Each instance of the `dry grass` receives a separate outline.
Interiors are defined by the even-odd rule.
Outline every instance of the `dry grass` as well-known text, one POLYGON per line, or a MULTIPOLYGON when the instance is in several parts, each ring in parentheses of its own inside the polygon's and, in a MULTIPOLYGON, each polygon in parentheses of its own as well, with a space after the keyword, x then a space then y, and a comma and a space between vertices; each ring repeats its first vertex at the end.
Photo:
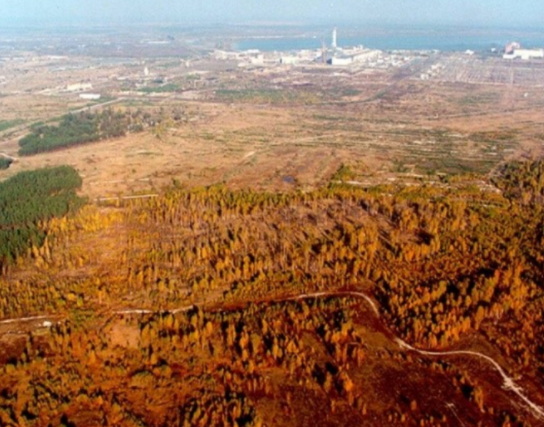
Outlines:
MULTIPOLYGON (((8 171, 0 172, 0 180, 23 170, 66 164, 74 165, 84 178, 83 193, 93 198, 153 192, 175 182, 190 186, 225 182, 232 186, 287 191, 294 188, 311 188, 325 184, 341 163, 362 164, 371 182, 379 183, 406 172, 419 174, 468 172, 487 173, 504 160, 523 156, 536 157, 543 154, 542 144, 544 129, 541 105, 544 96, 534 91, 526 97, 528 88, 421 82, 407 79, 390 85, 356 80, 349 86, 360 91, 341 102, 301 105, 297 102, 277 105, 257 105, 245 102, 235 104, 205 101, 184 101, 166 98, 126 103, 132 108, 183 110, 190 119, 172 126, 160 139, 148 132, 123 138, 20 159, 8 171)), ((46 98, 53 104, 40 107, 23 98, 17 100, 21 109, 25 104, 34 117, 38 117, 42 108, 54 116, 67 107, 56 98, 46 98)), ((0 151, 17 154, 17 134, 0 142, 0 151)), ((18 105, 10 100, 10 109, 18 105)))

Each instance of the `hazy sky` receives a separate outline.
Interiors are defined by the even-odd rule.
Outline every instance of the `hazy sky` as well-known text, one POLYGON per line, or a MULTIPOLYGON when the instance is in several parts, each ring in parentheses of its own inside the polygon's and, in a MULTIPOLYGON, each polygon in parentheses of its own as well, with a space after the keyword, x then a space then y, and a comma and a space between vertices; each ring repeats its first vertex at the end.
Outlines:
POLYGON ((362 22, 405 24, 435 23, 444 24, 525 25, 541 26, 544 21, 544 5, 542 0, 0 0, 0 24, 78 24, 85 22, 92 24, 140 23, 147 22, 180 23, 191 22, 214 23, 239 23, 261 21, 283 21, 297 23, 318 23, 362 22))

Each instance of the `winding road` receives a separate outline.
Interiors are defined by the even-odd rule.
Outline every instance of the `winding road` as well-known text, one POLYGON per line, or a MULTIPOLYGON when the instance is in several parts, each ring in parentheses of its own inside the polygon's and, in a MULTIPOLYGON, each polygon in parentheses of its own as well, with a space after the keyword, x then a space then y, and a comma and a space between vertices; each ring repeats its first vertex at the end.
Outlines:
MULTIPOLYGON (((533 401, 523 393, 523 389, 515 383, 514 379, 508 375, 498 362, 489 356, 479 352, 466 350, 448 351, 428 351, 415 348, 396 336, 394 339, 398 346, 403 350, 415 352, 424 356, 437 357, 460 356, 468 356, 481 359, 489 363, 501 376, 503 380, 503 388, 516 394, 518 397, 534 415, 538 419, 544 419, 544 409, 533 401)), ((266 302, 298 301, 318 298, 337 297, 344 297, 349 296, 362 299, 371 307, 376 317, 381 318, 380 313, 377 305, 368 294, 362 292, 348 291, 341 291, 339 292, 323 292, 311 293, 269 301, 266 302)), ((188 311, 194 308, 196 305, 189 305, 175 309, 158 311, 147 309, 126 309, 113 312, 117 315, 136 315, 160 313, 166 314, 167 313, 175 314, 188 311)), ((54 316, 36 316, 1 320, 0 325, 5 324, 38 320, 50 320, 54 316)))
POLYGON ((528 406, 539 419, 544 419, 544 409, 540 406, 531 401, 528 397, 523 394, 523 389, 515 383, 513 379, 507 375, 502 367, 492 358, 484 354, 477 352, 465 350, 441 352, 426 351, 417 349, 411 346, 401 339, 397 337, 395 340, 402 349, 413 351, 422 355, 438 357, 461 355, 466 355, 476 357, 484 360, 490 363, 503 378, 503 389, 514 392, 521 400, 525 402, 528 406))

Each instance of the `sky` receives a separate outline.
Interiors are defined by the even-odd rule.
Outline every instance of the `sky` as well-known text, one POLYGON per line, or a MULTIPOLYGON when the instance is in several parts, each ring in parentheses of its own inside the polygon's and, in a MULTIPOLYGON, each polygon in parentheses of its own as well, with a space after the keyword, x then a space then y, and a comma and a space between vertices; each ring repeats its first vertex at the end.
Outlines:
POLYGON ((53 25, 114 24, 161 23, 167 24, 186 23, 215 23, 238 24, 262 22, 307 23, 364 23, 417 25, 424 24, 505 26, 542 26, 544 11, 542 0, 0 0, 0 25, 48 24, 53 25))

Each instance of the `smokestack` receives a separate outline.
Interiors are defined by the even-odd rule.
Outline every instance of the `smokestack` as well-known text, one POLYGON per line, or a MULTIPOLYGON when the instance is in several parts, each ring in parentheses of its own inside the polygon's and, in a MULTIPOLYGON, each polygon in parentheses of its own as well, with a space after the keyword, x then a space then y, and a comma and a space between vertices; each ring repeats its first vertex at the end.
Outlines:
POLYGON ((321 59, 323 64, 326 64, 327 62, 327 50, 324 39, 322 39, 322 55, 321 59))

